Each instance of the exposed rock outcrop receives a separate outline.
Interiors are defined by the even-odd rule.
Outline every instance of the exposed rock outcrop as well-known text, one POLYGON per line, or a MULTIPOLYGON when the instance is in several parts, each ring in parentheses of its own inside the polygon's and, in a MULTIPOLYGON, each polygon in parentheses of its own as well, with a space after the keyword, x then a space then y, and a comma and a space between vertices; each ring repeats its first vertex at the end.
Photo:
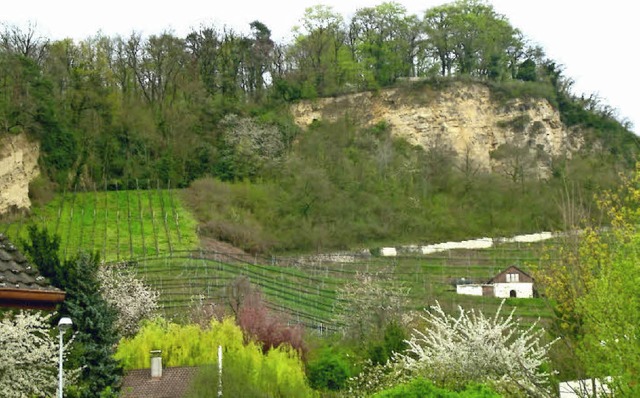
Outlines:
POLYGON ((302 101, 292 106, 292 112, 297 124, 304 127, 316 120, 335 120, 345 115, 358 118, 368 125, 385 122, 391 127, 392 134, 405 138, 409 143, 426 148, 444 148, 454 151, 459 159, 471 158, 477 166, 491 171, 504 166, 505 160, 500 158, 523 149, 536 165, 539 176, 548 173, 548 161, 552 156, 569 155, 581 146, 581 140, 578 135, 572 134, 561 122, 559 113, 545 99, 517 99, 501 102, 493 100, 489 88, 481 84, 467 84, 457 83, 438 91, 426 86, 411 88, 391 88, 374 93, 365 92, 333 98, 323 98, 312 101, 302 101))
POLYGON ((28 210, 31 205, 29 197, 29 182, 39 175, 38 161, 39 153, 39 145, 35 142, 29 140, 25 134, 11 135, 13 134, 0 134, 0 215, 13 211, 20 210, 28 210))

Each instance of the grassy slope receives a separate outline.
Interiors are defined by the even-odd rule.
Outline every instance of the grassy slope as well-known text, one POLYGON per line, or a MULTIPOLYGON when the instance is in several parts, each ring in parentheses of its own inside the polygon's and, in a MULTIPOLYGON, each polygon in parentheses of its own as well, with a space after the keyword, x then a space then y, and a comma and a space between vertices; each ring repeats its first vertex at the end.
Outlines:
POLYGON ((139 190, 133 191, 86 192, 80 193, 59 195, 45 206, 34 209, 30 217, 10 224, 0 225, 0 229, 15 241, 19 238, 26 238, 27 231, 26 224, 33 223, 44 226, 61 237, 61 254, 65 257, 71 257, 80 250, 91 251, 98 251, 103 259, 107 261, 121 260, 150 255, 171 254, 179 251, 196 249, 200 243, 196 234, 196 222, 189 212, 184 208, 173 190, 139 190))

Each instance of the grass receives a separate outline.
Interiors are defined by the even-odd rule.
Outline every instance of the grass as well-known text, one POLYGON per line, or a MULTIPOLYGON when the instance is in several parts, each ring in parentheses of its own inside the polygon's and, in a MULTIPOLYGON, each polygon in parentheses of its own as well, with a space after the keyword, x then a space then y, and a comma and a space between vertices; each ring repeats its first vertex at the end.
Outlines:
POLYGON ((41 207, 34 208, 30 216, 11 223, 0 224, 0 230, 15 241, 26 238, 27 230, 25 226, 30 223, 44 226, 61 237, 61 255, 65 258, 71 257, 80 251, 99 252, 104 261, 117 261, 146 256, 171 255, 175 252, 195 249, 200 245, 196 232, 197 222, 185 208, 173 190, 161 189, 147 190, 65 193, 56 196, 52 201, 41 207))

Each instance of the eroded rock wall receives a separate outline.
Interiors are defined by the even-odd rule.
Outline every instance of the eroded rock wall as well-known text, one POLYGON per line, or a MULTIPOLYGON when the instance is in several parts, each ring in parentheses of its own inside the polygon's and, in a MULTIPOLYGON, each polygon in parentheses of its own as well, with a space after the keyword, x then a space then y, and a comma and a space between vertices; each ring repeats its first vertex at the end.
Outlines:
POLYGON ((25 134, 11 135, 13 134, 0 134, 0 215, 17 210, 28 210, 31 205, 28 193, 29 182, 39 175, 39 170, 37 161, 39 156, 39 145, 35 142, 29 140, 25 134))
MULTIPOLYGON (((391 128, 392 134, 404 138, 412 144, 428 148, 445 147, 454 151, 459 159, 470 157, 481 169, 494 170, 499 162, 491 154, 502 145, 529 149, 532 157, 543 158, 539 154, 545 154, 547 158, 570 154, 581 146, 581 139, 566 128, 561 121, 559 113, 544 99, 511 100, 501 103, 492 99, 489 87, 479 84, 458 84, 437 91, 428 87, 416 88, 395 88, 383 90, 376 93, 366 92, 332 98, 324 98, 296 103, 292 107, 292 112, 297 124, 304 127, 316 120, 335 120, 345 115, 358 118, 366 124, 371 125, 385 121, 391 128)), ((547 171, 544 162, 540 160, 538 166, 543 176, 547 171)))

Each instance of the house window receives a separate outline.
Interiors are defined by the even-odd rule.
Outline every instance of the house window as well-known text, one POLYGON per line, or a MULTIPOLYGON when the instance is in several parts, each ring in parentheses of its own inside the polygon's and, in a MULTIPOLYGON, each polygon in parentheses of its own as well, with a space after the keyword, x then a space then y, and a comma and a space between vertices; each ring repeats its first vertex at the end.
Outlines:
POLYGON ((517 273, 510 273, 506 274, 506 282, 509 283, 515 282, 519 282, 519 274, 517 273))

